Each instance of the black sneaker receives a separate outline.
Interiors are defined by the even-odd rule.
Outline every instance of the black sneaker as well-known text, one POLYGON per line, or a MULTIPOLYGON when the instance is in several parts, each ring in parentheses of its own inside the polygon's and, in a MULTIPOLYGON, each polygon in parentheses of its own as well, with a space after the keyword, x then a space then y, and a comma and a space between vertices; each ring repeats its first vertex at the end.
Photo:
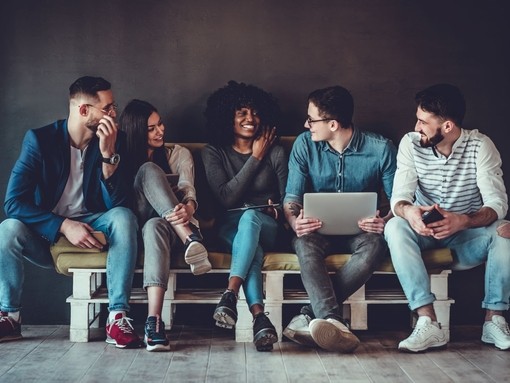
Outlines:
POLYGON ((254 319, 253 326, 253 332, 254 336, 253 341, 256 347, 257 351, 271 351, 273 348, 273 344, 278 341, 277 333, 274 326, 264 312, 260 312, 254 319))
POLYGON ((3 312, 0 312, 0 342, 10 341, 20 339, 22 338, 21 331, 21 327, 20 323, 9 317, 7 313, 3 312))
POLYGON ((149 351, 170 351, 170 345, 165 332, 165 327, 164 323, 159 316, 151 316, 147 318, 145 325, 145 333, 144 340, 146 344, 146 349, 149 351))
POLYGON ((213 317, 216 321, 216 325, 219 327, 231 329, 235 326, 238 317, 237 312, 237 296, 233 291, 227 290, 223 294, 214 312, 213 317))
POLYGON ((202 242, 202 237, 198 234, 194 233, 189 235, 184 245, 184 258, 186 263, 190 265, 191 270, 194 275, 200 275, 204 274, 208 272, 212 269, 212 265, 208 259, 208 253, 202 242))

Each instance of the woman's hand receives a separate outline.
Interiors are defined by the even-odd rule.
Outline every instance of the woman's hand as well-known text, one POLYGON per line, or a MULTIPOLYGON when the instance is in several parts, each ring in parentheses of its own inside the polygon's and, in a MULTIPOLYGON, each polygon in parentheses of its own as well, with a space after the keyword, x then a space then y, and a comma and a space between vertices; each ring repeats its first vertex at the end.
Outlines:
MULTIPOLYGON (((277 211, 276 207, 267 207, 263 212, 268 215, 272 217, 276 220, 278 220, 279 214, 278 209, 277 211)), ((273 204, 272 200, 270 199, 268 199, 268 203, 269 205, 273 204)))
POLYGON ((186 204, 180 203, 174 208, 173 212, 166 216, 165 218, 170 224, 175 225, 181 225, 188 224, 194 213, 194 207, 188 203, 186 204))
POLYGON ((252 155, 259 160, 262 160, 267 153, 269 149, 274 142, 276 138, 276 126, 271 129, 267 127, 263 127, 263 131, 254 141, 252 147, 252 155))

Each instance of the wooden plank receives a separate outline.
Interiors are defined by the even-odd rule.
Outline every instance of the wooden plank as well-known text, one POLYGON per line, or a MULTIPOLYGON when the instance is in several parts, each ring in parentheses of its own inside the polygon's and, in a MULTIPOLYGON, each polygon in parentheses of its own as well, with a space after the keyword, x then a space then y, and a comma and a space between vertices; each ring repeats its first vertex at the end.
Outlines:
POLYGON ((333 352, 329 352, 322 350, 318 350, 318 354, 323 366, 326 371, 328 376, 331 381, 356 382, 372 382, 372 381, 357 357, 355 353, 351 354, 342 354, 333 352))
POLYGON ((246 372, 247 382, 283 382, 287 381, 287 377, 283 360, 282 352, 280 348, 281 343, 274 343, 272 351, 262 352, 257 351, 255 345, 252 343, 245 343, 246 357, 246 372))
POLYGON ((287 381, 292 382, 311 382, 315 383, 330 382, 328 375, 319 357, 316 349, 302 346, 292 342, 280 342, 280 348, 282 351, 282 357, 285 367, 285 371, 287 375, 287 381))

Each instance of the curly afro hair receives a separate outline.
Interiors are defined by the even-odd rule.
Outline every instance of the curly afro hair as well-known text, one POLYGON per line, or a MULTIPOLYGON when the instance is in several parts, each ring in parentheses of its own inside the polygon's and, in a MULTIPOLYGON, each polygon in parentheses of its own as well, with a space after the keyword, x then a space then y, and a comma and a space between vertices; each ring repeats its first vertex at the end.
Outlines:
POLYGON ((234 133, 233 124, 235 112, 244 107, 256 109, 261 120, 261 125, 273 127, 279 123, 280 115, 280 109, 276 100, 271 94, 255 86, 233 81, 229 81, 227 85, 217 90, 208 97, 205 115, 207 122, 207 130, 208 140, 212 145, 220 147, 230 145, 234 142, 234 133))

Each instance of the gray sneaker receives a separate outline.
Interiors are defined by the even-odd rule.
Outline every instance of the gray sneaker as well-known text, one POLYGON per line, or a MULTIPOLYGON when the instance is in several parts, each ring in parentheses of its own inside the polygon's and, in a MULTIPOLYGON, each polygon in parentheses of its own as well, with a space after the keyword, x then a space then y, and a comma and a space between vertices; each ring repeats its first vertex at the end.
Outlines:
POLYGON ((483 331, 481 340, 485 343, 494 344, 498 348, 502 350, 506 350, 510 348, 510 330, 508 324, 503 316, 498 315, 494 315, 491 321, 486 321, 483 326, 483 331))
POLYGON ((347 353, 355 350, 358 346, 360 342, 356 336, 350 332, 349 328, 345 324, 334 318, 329 318, 327 319, 314 319, 310 322, 309 326, 312 337, 319 347, 328 351, 335 351, 347 353))
POLYGON ((293 318, 283 332, 283 335, 292 341, 301 345, 312 347, 317 347, 316 343, 313 339, 311 335, 309 325, 312 319, 308 315, 304 314, 300 314, 293 317, 293 318))

